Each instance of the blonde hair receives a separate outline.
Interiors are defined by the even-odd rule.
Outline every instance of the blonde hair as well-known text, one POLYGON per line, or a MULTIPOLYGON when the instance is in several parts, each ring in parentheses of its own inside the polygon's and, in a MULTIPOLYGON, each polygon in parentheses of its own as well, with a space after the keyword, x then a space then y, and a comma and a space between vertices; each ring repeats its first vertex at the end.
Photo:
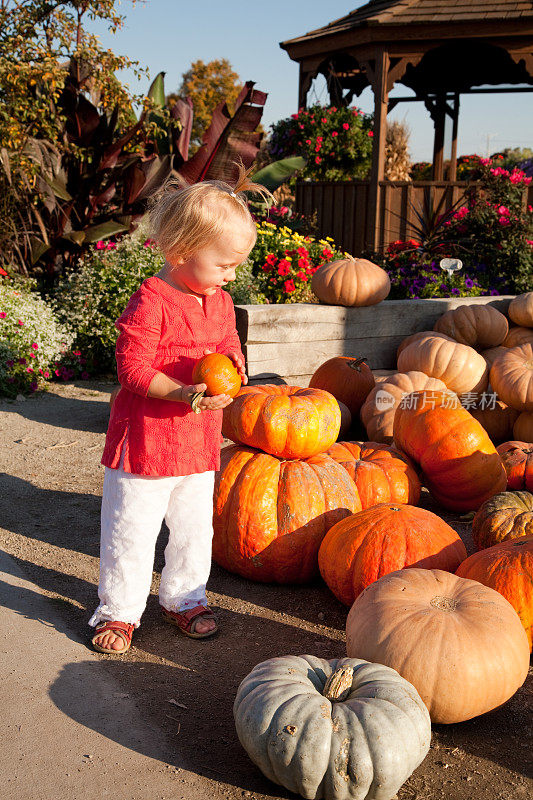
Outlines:
POLYGON ((247 170, 242 163, 234 165, 238 168, 237 183, 232 187, 229 183, 218 180, 210 180, 186 186, 174 178, 166 182, 162 189, 152 200, 150 211, 151 233, 170 263, 179 258, 187 259, 194 252, 216 240, 227 228, 228 217, 232 214, 237 214, 250 228, 251 238, 256 239, 256 228, 247 203, 245 192, 258 193, 267 203, 274 198, 265 187, 250 180, 249 176, 253 168, 247 170))

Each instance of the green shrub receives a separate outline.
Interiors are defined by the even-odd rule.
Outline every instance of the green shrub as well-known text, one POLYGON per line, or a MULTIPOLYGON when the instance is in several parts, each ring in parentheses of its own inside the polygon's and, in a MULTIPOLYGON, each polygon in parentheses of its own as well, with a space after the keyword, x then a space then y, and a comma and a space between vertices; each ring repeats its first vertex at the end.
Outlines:
POLYGON ((86 361, 85 366, 89 374, 102 374, 115 371, 114 351, 118 332, 114 324, 124 310, 130 297, 139 287, 144 280, 158 272, 164 264, 164 257, 141 230, 132 236, 125 236, 118 243, 99 241, 80 262, 78 269, 62 278, 53 296, 53 302, 58 316, 72 334, 74 347, 86 361))
POLYGON ((66 328, 59 322, 50 306, 38 295, 20 281, 16 282, 2 279, 0 283, 0 394, 9 397, 32 392, 45 386, 46 382, 54 377, 55 370, 59 372, 58 363, 64 353, 68 351, 72 338, 66 328))

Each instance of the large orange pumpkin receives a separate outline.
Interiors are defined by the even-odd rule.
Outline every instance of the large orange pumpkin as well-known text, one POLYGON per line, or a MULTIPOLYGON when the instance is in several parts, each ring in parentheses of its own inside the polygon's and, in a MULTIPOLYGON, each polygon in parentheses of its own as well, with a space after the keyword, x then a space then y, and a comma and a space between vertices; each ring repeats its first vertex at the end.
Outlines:
POLYGON ((322 577, 338 599, 347 605, 351 605, 355 599, 368 585, 391 572, 409 567, 436 568, 454 571, 466 556, 466 549, 458 534, 438 516, 426 510, 412 506, 383 503, 347 517, 332 527, 324 538, 319 551, 319 566, 322 577))
POLYGON ((533 619, 533 537, 528 537, 502 543, 475 553, 461 563, 456 572, 459 576, 477 581, 497 591, 510 602, 520 618, 527 635, 530 649, 532 651, 533 619))
POLYGON ((236 368, 231 360, 226 355, 219 353, 211 353, 202 357, 194 366, 192 374, 192 380, 194 384, 199 384, 204 383, 207 387, 205 394, 208 396, 214 396, 222 394, 226 394, 233 398, 238 392, 241 387, 241 378, 236 368))
POLYGON ((402 372, 413 371, 420 371, 431 377, 441 379, 450 390, 459 394, 470 392, 483 392, 487 388, 489 371, 487 363, 481 354, 469 346, 449 340, 437 335, 429 335, 412 342, 399 353, 398 360, 398 370, 402 372))
POLYGON ((367 396, 376 383, 370 367, 365 363, 365 358, 344 357, 340 356, 328 360, 318 367, 310 379, 309 386, 330 392, 338 401, 342 401, 349 409, 352 415, 358 415, 361 407, 367 396))
POLYGON ((514 491, 510 492, 500 492, 483 503, 474 516, 472 524, 472 533, 474 542, 478 549, 484 549, 508 540, 521 538, 533 535, 533 494, 526 491, 514 491))
POLYGON ((336 441, 340 428, 341 414, 337 400, 328 392, 318 389, 281 385, 257 385, 243 387, 230 405, 224 409, 222 431, 224 435, 232 441, 254 447, 281 458, 308 458, 324 451, 336 441))
POLYGON ((506 404, 519 411, 533 411, 533 344, 525 344, 508 349, 496 358, 490 370, 490 383, 497 394, 506 404))
POLYGON ((369 394, 361 409, 360 415, 369 439, 379 443, 390 443, 393 439, 393 423, 396 410, 405 396, 415 391, 421 391, 425 390, 433 395, 437 391, 447 391, 446 385, 440 380, 428 377, 424 372, 411 371, 406 373, 396 373, 381 380, 369 394))
POLYGON ((518 326, 533 328, 533 292, 529 292, 517 296, 510 302, 508 310, 509 318, 518 326))
POLYGON ((305 460, 285 461, 248 447, 228 446, 221 451, 221 467, 216 477, 214 500, 214 518, 213 558, 221 566, 244 577, 262 582, 301 583, 313 577, 318 571, 317 555, 320 544, 328 529, 340 519, 362 508, 356 488, 344 469, 326 455, 321 454, 305 460))
POLYGON ((434 326, 434 330, 446 334, 458 342, 472 347, 484 349, 500 345, 507 336, 509 329, 508 321, 502 313, 488 304, 472 304, 462 305, 444 313, 437 321, 434 326))
POLYGON ((398 671, 400 675, 414 685, 427 707, 433 723, 456 723, 481 715, 504 704, 517 690, 527 677, 529 665, 529 643, 520 619, 509 602, 496 591, 477 582, 437 569, 406 569, 386 576, 372 584, 357 598, 348 615, 346 627, 348 656, 384 664, 398 671))
POLYGON ((533 491, 533 444, 519 441, 508 441, 496 447, 507 474, 507 488, 513 490, 524 490, 533 491))
POLYGON ((404 454, 388 446, 374 442, 346 442, 342 441, 334 444, 325 452, 338 463, 345 468, 356 485, 363 509, 382 503, 397 503, 417 505, 420 498, 421 485, 414 466, 404 454))
POLYGON ((347 258, 325 263, 312 275, 311 286, 312 290, 322 303, 354 307, 369 306, 379 303, 387 297, 390 291, 390 280, 386 271, 377 265, 365 259, 357 258, 347 258))
POLYGON ((425 483, 435 499, 447 508, 464 511, 475 510, 488 498, 506 488, 507 477, 499 455, 484 429, 460 403, 456 395, 450 392, 445 393, 435 392, 435 398, 426 392, 417 392, 408 396, 407 402, 398 408, 394 421, 394 441, 398 447, 419 464, 425 476, 425 483))

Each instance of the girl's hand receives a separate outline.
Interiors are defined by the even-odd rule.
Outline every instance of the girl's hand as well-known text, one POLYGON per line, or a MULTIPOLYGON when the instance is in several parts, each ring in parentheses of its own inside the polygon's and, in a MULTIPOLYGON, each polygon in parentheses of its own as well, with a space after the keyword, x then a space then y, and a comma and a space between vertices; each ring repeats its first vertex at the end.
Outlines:
MULTIPOLYGON (((242 384, 245 385, 249 382, 245 371, 245 364, 243 358, 238 354, 233 352, 229 352, 224 354, 233 362, 241 379, 242 384)), ((213 351, 209 349, 204 349, 204 355, 207 355, 213 352, 213 351)))
MULTIPOLYGON (((223 409, 232 402, 232 398, 228 395, 224 394, 208 397, 206 396, 202 397, 197 406, 201 411, 206 410, 212 410, 223 409)), ((194 395, 205 391, 207 387, 205 383, 191 385, 182 387, 182 394, 183 402, 187 403, 191 405, 194 395)))

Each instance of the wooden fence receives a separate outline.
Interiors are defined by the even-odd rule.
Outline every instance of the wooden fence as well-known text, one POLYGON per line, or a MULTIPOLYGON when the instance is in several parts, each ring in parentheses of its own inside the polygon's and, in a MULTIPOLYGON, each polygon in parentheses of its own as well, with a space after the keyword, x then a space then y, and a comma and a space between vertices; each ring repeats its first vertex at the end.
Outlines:
MULTIPOLYGON (((296 186, 296 210, 307 215, 317 214, 318 232, 321 237, 331 236, 339 247, 356 256, 368 247, 367 229, 368 217, 369 181, 331 182, 317 181, 313 182, 298 182, 296 186)), ((436 208, 444 195, 443 212, 456 203, 460 206, 468 182, 428 181, 398 182, 382 181, 380 185, 379 236, 374 249, 383 251, 390 242, 400 239, 416 238, 411 226, 416 220, 416 209, 421 210, 428 199, 436 208)), ((533 184, 524 188, 524 205, 533 204, 533 184)))

